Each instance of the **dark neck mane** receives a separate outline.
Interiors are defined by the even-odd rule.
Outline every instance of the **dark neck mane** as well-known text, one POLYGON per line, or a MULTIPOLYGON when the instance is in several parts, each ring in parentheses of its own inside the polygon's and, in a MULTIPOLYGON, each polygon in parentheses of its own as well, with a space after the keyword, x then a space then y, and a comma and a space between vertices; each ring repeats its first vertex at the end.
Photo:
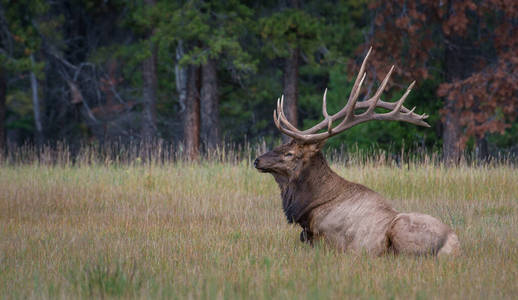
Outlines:
POLYGON ((274 175, 275 178, 281 190, 281 194, 283 202, 283 209, 287 218, 289 223, 297 222, 303 227, 308 227, 308 215, 311 210, 336 198, 339 194, 345 180, 332 171, 320 150, 310 160, 303 168, 297 178, 290 179, 284 176, 274 175))

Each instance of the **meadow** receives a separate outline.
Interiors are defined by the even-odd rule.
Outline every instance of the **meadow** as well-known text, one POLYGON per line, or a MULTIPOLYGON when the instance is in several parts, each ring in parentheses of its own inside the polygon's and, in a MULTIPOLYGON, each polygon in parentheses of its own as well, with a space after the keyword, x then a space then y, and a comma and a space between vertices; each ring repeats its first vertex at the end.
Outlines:
POLYGON ((26 163, 0 163, 0 298, 86 298, 249 299, 388 299, 495 299, 515 298, 518 293, 518 169, 509 163, 471 165, 466 163, 450 168, 436 162, 411 162, 402 164, 381 160, 335 160, 331 168, 349 180, 361 183, 386 196, 398 211, 417 211, 433 215, 453 227, 462 242, 463 254, 456 258, 447 258, 392 256, 376 257, 338 252, 322 244, 311 247, 299 241, 300 228, 287 224, 282 211, 279 191, 272 177, 254 170, 248 156, 230 161, 206 160, 196 163, 179 160, 164 162, 135 159, 122 164, 110 161, 70 163, 66 158, 60 163, 47 163, 43 160, 26 163))

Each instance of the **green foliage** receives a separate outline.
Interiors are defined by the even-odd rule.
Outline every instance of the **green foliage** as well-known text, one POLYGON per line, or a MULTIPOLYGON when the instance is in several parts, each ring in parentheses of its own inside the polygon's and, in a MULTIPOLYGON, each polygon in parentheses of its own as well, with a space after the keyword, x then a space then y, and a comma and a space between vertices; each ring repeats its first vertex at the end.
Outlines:
POLYGON ((15 42, 23 54, 27 55, 29 54, 38 48, 41 41, 38 35, 38 32, 34 25, 35 18, 36 19, 47 11, 48 5, 45 1, 39 0, 11 1, 2 0, 2 5, 5 9, 4 16, 8 25, 9 34, 15 42))
POLYGON ((74 268, 71 268, 67 276, 69 281, 76 290, 82 294, 89 297, 98 297, 113 296, 117 297, 133 295, 139 292, 142 286, 142 282, 139 277, 138 271, 136 265, 131 266, 118 262, 113 263, 108 258, 101 256, 98 261, 85 264, 81 273, 74 268))
POLYGON ((16 130, 25 135, 30 135, 35 129, 33 115, 33 106, 30 91, 27 86, 19 83, 28 82, 29 73, 33 72, 39 80, 43 78, 44 61, 34 62, 34 57, 40 49, 42 44, 42 28, 45 33, 52 27, 52 22, 47 22, 44 17, 50 7, 46 1, 39 0, 9 1, 2 0, 0 4, 0 19, 3 33, 0 37, 0 71, 5 73, 5 75, 16 83, 8 87, 8 92, 5 99, 7 108, 6 120, 1 120, 7 130, 16 130))
POLYGON ((45 1, 39 0, 11 1, 2 0, 1 6, 4 7, 2 13, 2 18, 6 25, 1 39, 2 49, 0 52, 0 67, 5 70, 17 73, 25 72, 32 69, 32 64, 30 60, 30 55, 39 49, 41 44, 41 38, 37 27, 39 18, 47 11, 48 5, 45 1))
POLYGON ((518 143, 518 122, 514 122, 510 127, 506 129, 505 133, 501 135, 499 134, 489 134, 487 138, 490 145, 494 145, 495 148, 500 149, 505 149, 512 150, 517 151, 518 143))
POLYGON ((312 16, 305 11, 298 9, 288 9, 274 13, 270 16, 259 19, 260 33, 265 43, 265 52, 268 58, 283 57, 287 57, 292 49, 298 48, 311 55, 321 44, 321 32, 322 28, 320 19, 312 16))
POLYGON ((336 63, 341 64, 346 63, 349 58, 353 55, 358 45, 364 41, 364 36, 366 28, 365 17, 367 10, 367 0, 350 0, 346 1, 328 2, 315 1, 309 3, 308 9, 321 16, 321 23, 323 33, 321 34, 322 46, 326 49, 324 59, 330 63, 334 64, 336 63))
POLYGON ((183 65, 192 64, 204 64, 209 58, 222 60, 228 67, 239 71, 250 72, 255 71, 255 60, 241 47, 241 40, 245 35, 253 14, 252 10, 237 1, 213 1, 209 2, 199 1, 188 1, 182 5, 174 4, 165 1, 157 4, 154 9, 157 22, 152 40, 160 45, 160 47, 174 53, 174 49, 180 40, 186 47, 186 52, 179 63, 183 65))

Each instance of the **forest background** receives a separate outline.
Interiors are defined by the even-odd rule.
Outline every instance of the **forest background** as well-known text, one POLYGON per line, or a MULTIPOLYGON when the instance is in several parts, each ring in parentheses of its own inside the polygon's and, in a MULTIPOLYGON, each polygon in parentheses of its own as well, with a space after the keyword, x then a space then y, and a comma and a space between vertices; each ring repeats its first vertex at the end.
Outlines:
POLYGON ((383 149, 390 153, 399 153, 402 148, 438 153, 447 161, 458 161, 463 153, 473 153, 482 159, 503 154, 515 156, 518 150, 518 2, 511 0, 402 1, 360 0, 336 1, 161 1, 157 0, 129 1, 72 0, 68 1, 25 0, 21 1, 0 0, 0 152, 9 152, 24 144, 53 145, 61 141, 73 149, 83 144, 100 145, 115 141, 121 143, 165 141, 182 149, 191 158, 222 145, 264 142, 269 146, 276 144, 280 136, 272 121, 272 111, 279 96, 285 94, 287 115, 291 122, 305 128, 321 120, 321 101, 324 90, 328 88, 329 111, 336 112, 344 105, 363 57, 371 45, 373 50, 367 69, 367 79, 360 100, 371 96, 392 65, 397 66, 383 98, 386 102, 398 98, 414 79, 418 82, 405 104, 409 108, 416 106, 416 112, 429 114, 430 129, 397 122, 372 122, 360 125, 329 141, 331 148, 383 149))

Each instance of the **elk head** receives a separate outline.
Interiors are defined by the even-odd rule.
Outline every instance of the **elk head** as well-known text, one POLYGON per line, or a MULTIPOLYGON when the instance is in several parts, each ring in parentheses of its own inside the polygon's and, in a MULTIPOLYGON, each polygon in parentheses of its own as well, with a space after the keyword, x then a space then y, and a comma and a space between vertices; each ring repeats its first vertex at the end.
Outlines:
POLYGON ((357 102, 366 75, 365 65, 372 50, 372 46, 364 59, 346 104, 340 111, 332 115, 328 115, 326 100, 327 88, 324 93, 322 109, 324 120, 311 128, 303 131, 299 130, 289 122, 284 113, 284 101, 283 97, 277 101, 277 107, 273 114, 274 123, 281 133, 290 136, 292 140, 262 155, 255 160, 254 165, 259 171, 271 173, 280 185, 298 177, 302 170, 311 164, 314 158, 323 159, 320 150, 328 138, 338 134, 358 124, 372 120, 387 120, 402 121, 426 127, 430 127, 424 120, 429 116, 425 114, 421 115, 414 113, 415 107, 410 110, 402 105, 416 82, 411 83, 401 98, 395 102, 384 102, 380 98, 394 70, 394 65, 389 71, 373 96, 369 100, 357 102), (374 108, 382 108, 390 111, 385 113, 376 113, 374 108), (339 120, 338 126, 332 126, 339 120), (355 113, 360 108, 363 112, 355 113))
POLYGON ((279 183, 285 183, 299 175, 301 170, 308 164, 313 156, 320 150, 324 143, 302 143, 296 140, 291 140, 291 141, 276 148, 262 155, 255 160, 254 164, 257 169, 261 172, 271 173, 279 183))

